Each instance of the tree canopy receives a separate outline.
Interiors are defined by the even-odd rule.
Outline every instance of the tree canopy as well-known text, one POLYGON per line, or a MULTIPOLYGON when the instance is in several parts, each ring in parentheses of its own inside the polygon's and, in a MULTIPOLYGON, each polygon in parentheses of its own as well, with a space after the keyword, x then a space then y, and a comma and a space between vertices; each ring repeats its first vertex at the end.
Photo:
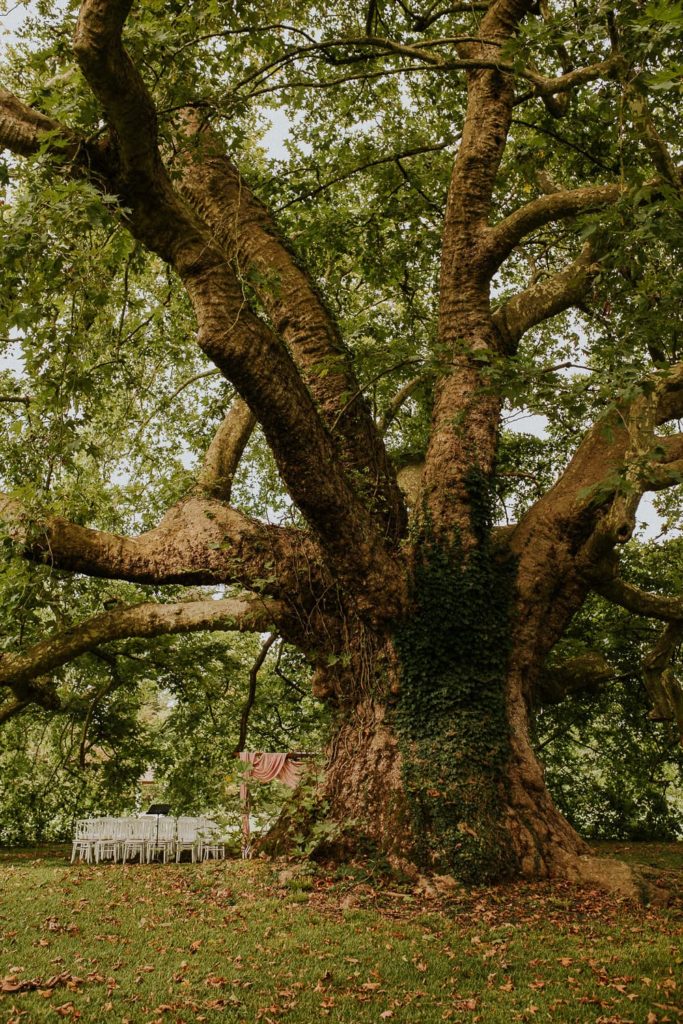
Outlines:
POLYGON ((109 696, 122 672, 133 704, 158 650, 200 664, 216 646, 229 653, 228 633, 275 634, 313 669, 313 694, 334 709, 327 792, 333 810, 392 853, 475 875, 575 873, 585 849, 552 806, 532 745, 573 755, 559 738, 566 709, 599 700, 605 716, 635 713, 668 723, 646 733, 675 757, 675 726, 683 732, 683 692, 675 670, 683 619, 676 531, 681 514, 683 379, 681 346, 681 153, 676 111, 681 83, 681 4, 494 0, 490 3, 259 3, 99 0, 60 4, 38 1, 3 59, 0 98, 1 179, 0 413, 6 438, 1 456, 3 539, 0 720, 21 720, 35 705, 54 713, 81 699, 83 737, 98 716, 111 725, 118 713, 109 696), (638 503, 651 491, 666 531, 643 550, 637 540, 638 503), (341 794, 345 777, 357 794, 358 807, 341 794), (148 663, 139 677, 130 667, 136 656, 148 663), (544 429, 524 430, 527 414, 544 429))

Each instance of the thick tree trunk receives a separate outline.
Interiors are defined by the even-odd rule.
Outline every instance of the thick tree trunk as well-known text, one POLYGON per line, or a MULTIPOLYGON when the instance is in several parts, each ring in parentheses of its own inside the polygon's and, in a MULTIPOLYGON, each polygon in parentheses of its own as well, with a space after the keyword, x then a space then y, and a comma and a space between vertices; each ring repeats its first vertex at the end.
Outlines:
POLYGON ((356 854, 374 850, 385 855, 399 868, 415 864, 419 869, 451 874, 464 882, 475 883, 518 877, 533 879, 552 877, 579 879, 585 871, 581 859, 588 854, 588 847, 556 809, 528 740, 526 713, 515 700, 508 701, 508 759, 491 770, 489 765, 474 763, 469 754, 470 739, 467 716, 436 723, 433 736, 406 741, 397 722, 395 707, 369 699, 357 705, 340 723, 329 749, 325 788, 331 816, 344 830, 343 848, 356 854))
MULTIPOLYGON (((394 868, 409 875, 424 871, 451 875, 464 883, 478 884, 509 879, 563 879, 613 890, 633 898, 652 896, 647 886, 626 864, 592 856, 588 847, 558 811, 545 784, 542 770, 529 744, 526 707, 518 698, 515 680, 508 680, 507 723, 509 731, 509 759, 494 772, 487 772, 458 757, 460 723, 456 720, 436 728, 440 737, 449 736, 453 744, 440 750, 430 765, 413 745, 407 748, 396 722, 395 707, 367 697, 341 720, 329 749, 325 788, 330 816, 339 827, 339 838, 333 845, 333 852, 347 856, 384 855, 394 868)), ((436 739, 434 749, 438 751, 440 740, 436 739)))
POLYGON ((340 825, 346 852, 363 854, 373 850, 387 856, 395 866, 452 875, 464 882, 475 884, 517 877, 529 879, 560 878, 597 884, 635 895, 633 874, 627 867, 592 858, 588 847, 555 807, 530 741, 528 682, 537 667, 530 663, 529 644, 513 650, 512 606, 514 592, 511 567, 496 563, 496 556, 486 541, 463 562, 454 551, 432 550, 416 568, 412 611, 394 635, 389 655, 385 644, 375 677, 354 702, 347 683, 336 732, 330 745, 325 787, 331 817, 340 825))

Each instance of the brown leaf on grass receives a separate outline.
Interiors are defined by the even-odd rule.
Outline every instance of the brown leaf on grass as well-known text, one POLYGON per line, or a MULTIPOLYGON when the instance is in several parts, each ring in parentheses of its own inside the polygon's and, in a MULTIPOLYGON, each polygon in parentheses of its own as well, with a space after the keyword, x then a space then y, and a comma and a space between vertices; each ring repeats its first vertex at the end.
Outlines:
POLYGON ((204 1001, 203 1006, 207 1009, 223 1009, 227 1006, 237 1006, 241 1005, 241 1001, 232 995, 231 997, 225 998, 218 998, 204 1001))
MULTIPOLYGON (((0 980, 0 992, 5 993, 12 993, 21 991, 26 988, 26 983, 19 980, 12 976, 8 976, 0 980)), ((29 982, 28 988, 32 987, 29 982)))
POLYGON ((0 979, 0 993, 12 993, 36 990, 50 990, 63 985, 73 991, 77 991, 78 985, 84 984, 84 980, 65 971, 46 980, 38 979, 27 979, 21 980, 12 975, 0 979))
POLYGON ((53 1008, 61 1017, 70 1017, 74 1019, 77 1019, 81 1017, 81 1012, 77 1010, 73 1002, 68 1002, 53 1008))
POLYGON ((228 984, 227 979, 222 976, 210 975, 205 978, 204 983, 205 985, 217 988, 221 988, 228 984))
POLYGON ((456 1010, 464 1010, 475 1011, 478 1005, 478 1000, 475 998, 467 998, 463 999, 456 999, 454 1003, 456 1010))
POLYGON ((635 1021, 631 1018, 625 1018, 620 1015, 603 1016, 596 1018, 596 1024, 635 1024, 635 1021))

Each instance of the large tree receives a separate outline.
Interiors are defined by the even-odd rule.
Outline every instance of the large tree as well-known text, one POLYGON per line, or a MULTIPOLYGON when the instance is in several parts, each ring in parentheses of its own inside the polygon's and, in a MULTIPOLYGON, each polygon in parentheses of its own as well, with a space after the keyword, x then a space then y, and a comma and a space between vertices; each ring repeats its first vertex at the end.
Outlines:
POLYGON ((178 0, 83 0, 78 12, 41 2, 25 43, 9 52, 0 104, 0 145, 9 152, 3 259, 5 339, 17 356, 5 364, 2 407, 12 425, 5 460, 6 590, 17 620, 0 661, 5 720, 33 703, 58 705, 61 667, 90 652, 117 652, 116 641, 201 630, 275 631, 314 665, 313 692, 336 709, 325 782, 330 815, 348 827, 346 842, 473 880, 505 876, 591 878, 600 874, 584 843, 554 807, 529 736, 532 707, 611 678, 604 652, 562 640, 591 592, 664 624, 661 639, 646 660, 645 679, 657 717, 682 721, 683 694, 670 665, 683 631, 683 600, 675 594, 640 590, 620 570, 619 552, 632 536, 641 495, 678 485, 683 467, 683 363, 678 362, 681 177, 675 121, 681 17, 676 5, 516 0, 412 7, 404 3, 183 3, 178 0), (515 408, 547 413, 552 421, 544 439, 506 432, 505 419, 515 408), (288 123, 288 153, 270 159, 259 141, 267 115, 288 123), (249 496, 266 479, 272 486, 259 510, 249 496))

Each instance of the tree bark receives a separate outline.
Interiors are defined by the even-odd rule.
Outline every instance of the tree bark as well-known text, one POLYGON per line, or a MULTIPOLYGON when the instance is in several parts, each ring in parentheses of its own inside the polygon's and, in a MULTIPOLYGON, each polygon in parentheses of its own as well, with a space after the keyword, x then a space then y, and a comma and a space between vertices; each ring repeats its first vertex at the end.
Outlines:
POLYGON ((507 758, 494 770, 462 755, 470 740, 467 734, 468 717, 457 712, 434 727, 436 738, 406 738, 393 703, 366 696, 342 715, 328 752, 324 789, 331 819, 340 827, 338 847, 348 855, 375 852, 385 855, 396 868, 450 874, 463 882, 477 884, 514 877, 579 879, 586 874, 589 848, 555 807, 529 740, 528 706, 521 692, 519 676, 511 670, 504 689, 507 758))

